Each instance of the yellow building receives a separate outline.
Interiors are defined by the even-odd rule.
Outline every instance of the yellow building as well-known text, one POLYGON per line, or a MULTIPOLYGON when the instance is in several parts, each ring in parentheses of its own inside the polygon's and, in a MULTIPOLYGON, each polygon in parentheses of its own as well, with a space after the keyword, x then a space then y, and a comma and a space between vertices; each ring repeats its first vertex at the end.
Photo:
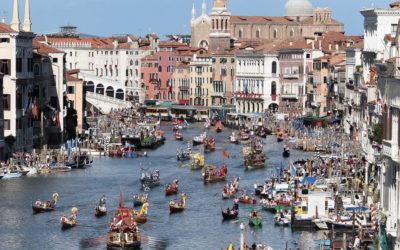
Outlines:
POLYGON ((195 54, 190 64, 190 105, 203 106, 208 106, 212 104, 213 80, 213 67, 212 56, 209 54, 198 54, 200 55, 195 54))

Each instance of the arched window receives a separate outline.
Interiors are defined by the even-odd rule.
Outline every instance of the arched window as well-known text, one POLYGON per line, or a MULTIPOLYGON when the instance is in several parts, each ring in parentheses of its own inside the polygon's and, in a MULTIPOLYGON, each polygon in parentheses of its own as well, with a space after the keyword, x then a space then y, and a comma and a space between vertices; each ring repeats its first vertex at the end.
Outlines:
POLYGON ((226 18, 225 23, 225 29, 228 30, 228 20, 226 18))
POLYGON ((135 62, 135 66, 138 66, 139 65, 139 61, 137 59, 135 62))
POLYGON ((241 29, 239 29, 239 38, 242 38, 243 36, 243 30, 241 29))
POLYGON ((272 62, 272 74, 276 74, 277 72, 277 64, 274 60, 274 62, 272 62))
POLYGON ((260 31, 258 28, 256 31, 256 38, 260 38, 260 31))
POLYGON ((130 60, 130 66, 134 65, 133 64, 133 60, 130 60))
POLYGON ((277 29, 274 29, 273 34, 273 38, 276 39, 277 37, 277 29))
POLYGON ((294 36, 294 30, 292 28, 290 31, 290 35, 289 33, 290 37, 292 37, 294 36))
POLYGON ((212 19, 212 28, 214 31, 215 27, 215 21, 216 20, 212 19))

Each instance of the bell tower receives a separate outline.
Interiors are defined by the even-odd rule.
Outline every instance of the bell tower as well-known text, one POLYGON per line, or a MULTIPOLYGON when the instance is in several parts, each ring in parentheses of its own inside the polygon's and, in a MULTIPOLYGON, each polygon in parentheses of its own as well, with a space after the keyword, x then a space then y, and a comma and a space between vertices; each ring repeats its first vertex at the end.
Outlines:
POLYGON ((229 50, 231 45, 230 22, 231 13, 227 10, 227 0, 214 0, 214 4, 212 10, 210 14, 211 22, 210 43, 210 47, 211 52, 224 51, 229 50))

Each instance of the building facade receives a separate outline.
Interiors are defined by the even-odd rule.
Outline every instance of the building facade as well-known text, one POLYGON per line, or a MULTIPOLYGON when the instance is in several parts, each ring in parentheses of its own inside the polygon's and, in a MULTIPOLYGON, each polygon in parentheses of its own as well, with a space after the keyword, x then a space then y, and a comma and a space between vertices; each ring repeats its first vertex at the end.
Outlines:
POLYGON ((210 106, 212 103, 212 99, 211 95, 213 91, 213 69, 212 56, 209 54, 195 54, 192 59, 190 63, 190 100, 189 98, 190 105, 201 106, 210 106))

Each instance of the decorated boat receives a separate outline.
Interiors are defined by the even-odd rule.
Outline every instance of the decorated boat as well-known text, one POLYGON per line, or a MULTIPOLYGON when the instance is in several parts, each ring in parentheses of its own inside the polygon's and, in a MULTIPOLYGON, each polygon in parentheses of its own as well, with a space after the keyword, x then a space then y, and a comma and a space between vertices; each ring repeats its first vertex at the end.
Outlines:
POLYGON ((266 157, 264 153, 257 153, 253 154, 253 153, 244 158, 244 165, 246 168, 247 169, 256 169, 265 167, 265 165, 266 157))
POLYGON ((182 141, 183 139, 183 135, 180 131, 176 131, 174 134, 175 139, 179 141, 182 141))
POLYGON ((122 144, 112 144, 108 151, 108 156, 111 157, 122 157, 124 152, 124 150, 122 146, 122 144))
POLYGON ((179 149, 178 149, 177 153, 177 157, 176 155, 178 161, 185 161, 190 160, 190 159, 192 152, 191 148, 189 146, 186 150, 182 149, 183 148, 179 149))
POLYGON ((216 124, 216 131, 217 133, 221 133, 223 128, 223 127, 222 123, 219 119, 216 124))
POLYGON ((204 129, 209 129, 211 126, 211 122, 208 118, 204 124, 204 129))
POLYGON ((234 198, 236 195, 239 189, 239 178, 235 178, 233 182, 230 183, 225 185, 223 190, 222 195, 223 199, 225 199, 234 198))
POLYGON ((225 220, 236 219, 238 217, 239 213, 239 206, 236 202, 233 207, 234 208, 228 208, 225 210, 223 210, 221 211, 223 219, 225 220))
POLYGON ((147 216, 149 205, 148 201, 147 203, 146 201, 142 206, 140 211, 138 212, 134 212, 134 216, 135 222, 140 224, 144 224, 148 221, 147 216))
POLYGON ((210 152, 215 150, 215 139, 212 137, 209 139, 206 138, 204 141, 204 151, 206 152, 210 152))
POLYGON ((37 200, 32 204, 32 208, 34 213, 47 212, 54 211, 56 207, 56 205, 58 201, 58 193, 53 193, 51 201, 46 201, 46 202, 39 200, 37 200))
POLYGON ((285 144, 283 148, 283 154, 282 152, 283 157, 288 158, 286 157, 290 157, 290 146, 287 144, 285 144))
POLYGON ((261 213, 260 213, 253 209, 253 210, 250 214, 248 218, 249 220, 249 225, 252 226, 262 226, 262 218, 261 213))
POLYGON ((134 216, 134 212, 132 208, 123 207, 122 200, 122 194, 120 194, 120 200, 118 209, 116 213, 115 213, 111 222, 110 228, 107 234, 107 249, 140 249, 141 243, 141 238, 138 227, 135 222, 134 216))
POLYGON ((198 136, 195 136, 193 139, 193 145, 199 145, 203 144, 205 139, 207 138, 206 133, 205 131, 204 133, 198 136))
POLYGON ((262 199, 261 201, 260 199, 260 204, 263 210, 264 210, 275 213, 286 210, 291 210, 292 208, 291 202, 287 201, 276 201, 274 200, 270 201, 266 199, 262 199))
POLYGON ((146 194, 137 194, 139 195, 134 195, 133 198, 133 203, 134 207, 142 206, 144 203, 148 202, 148 195, 146 194))
POLYGON ((240 133, 240 140, 243 142, 248 141, 250 138, 250 134, 243 131, 240 133))
POLYGON ((236 144, 240 143, 239 142, 239 140, 235 133, 236 132, 232 132, 229 138, 230 142, 236 144))
POLYGON ((283 226, 285 227, 290 225, 291 215, 289 212, 285 212, 281 211, 280 212, 276 212, 278 213, 274 216, 274 221, 275 225, 279 226, 283 226))
POLYGON ((106 203, 106 199, 104 195, 103 196, 98 203, 95 208, 95 216, 97 217, 101 217, 106 215, 107 213, 106 203))
POLYGON ((145 187, 150 188, 160 185, 160 177, 159 170, 151 171, 143 169, 141 169, 141 175, 140 180, 144 188, 145 187))
POLYGON ((169 203, 169 207, 170 213, 175 213, 182 212, 186 207, 186 194, 182 192, 180 201, 170 201, 169 203))
POLYGON ((167 196, 174 195, 178 193, 178 180, 174 180, 171 185, 167 185, 165 188, 165 195, 167 196))
POLYGON ((192 154, 191 165, 191 169, 194 170, 198 170, 204 168, 205 164, 204 154, 198 153, 193 155, 192 154))
POLYGON ((77 219, 77 215, 78 209, 75 207, 74 206, 71 210, 71 215, 68 217, 67 218, 64 214, 61 218, 60 221, 61 221, 61 225, 62 229, 69 229, 76 226, 78 224, 77 219))
POLYGON ((249 196, 243 191, 240 197, 239 198, 239 203, 246 204, 254 204, 254 206, 257 202, 257 201, 254 194, 253 193, 251 197, 249 196))
POLYGON ((225 179, 227 175, 228 169, 227 165, 224 165, 218 169, 214 166, 211 165, 207 165, 203 170, 203 174, 202 172, 204 182, 207 183, 216 182, 225 180, 225 179))

